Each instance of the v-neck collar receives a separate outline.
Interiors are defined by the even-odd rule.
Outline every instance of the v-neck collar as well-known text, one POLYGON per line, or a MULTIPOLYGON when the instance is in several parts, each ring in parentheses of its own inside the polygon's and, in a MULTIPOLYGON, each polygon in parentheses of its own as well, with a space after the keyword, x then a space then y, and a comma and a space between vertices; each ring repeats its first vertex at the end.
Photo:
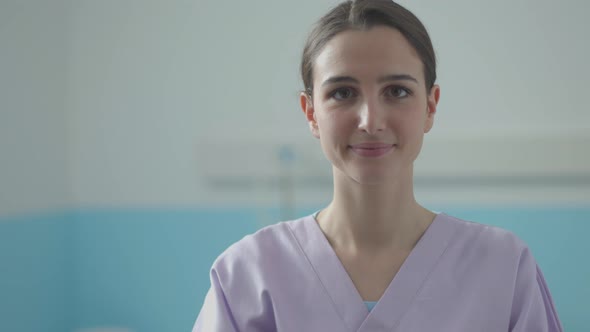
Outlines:
POLYGON ((300 226, 293 228, 293 232, 337 311, 347 326, 353 331, 359 332, 385 328, 391 330, 398 324, 430 273, 445 250, 455 230, 448 221, 449 217, 439 212, 408 256, 374 308, 369 312, 367 307, 344 267, 326 238, 313 215, 302 218, 300 226))

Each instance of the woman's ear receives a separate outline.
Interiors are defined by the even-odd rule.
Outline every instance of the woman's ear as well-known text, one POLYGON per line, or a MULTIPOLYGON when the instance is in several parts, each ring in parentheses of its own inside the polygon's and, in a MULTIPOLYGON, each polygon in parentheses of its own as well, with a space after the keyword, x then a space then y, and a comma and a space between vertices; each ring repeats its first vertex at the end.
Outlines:
POLYGON ((317 124, 315 112, 312 99, 307 93, 301 91, 300 98, 300 105, 302 110, 305 115, 309 125, 311 131, 313 136, 319 139, 320 138, 318 125, 317 124))
POLYGON ((435 116, 440 96, 440 86, 435 84, 431 89, 427 99, 427 112, 424 127, 424 133, 428 133, 432 129, 434 121, 434 116, 435 116))

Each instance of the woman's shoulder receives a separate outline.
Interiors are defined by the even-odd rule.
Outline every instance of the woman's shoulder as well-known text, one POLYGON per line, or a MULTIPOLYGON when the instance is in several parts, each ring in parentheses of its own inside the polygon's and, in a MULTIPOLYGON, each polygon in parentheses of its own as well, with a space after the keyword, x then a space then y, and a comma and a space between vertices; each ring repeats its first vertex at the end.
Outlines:
POLYGON ((245 268, 255 265, 273 264, 280 260, 289 256, 289 253, 293 254, 293 250, 297 250, 297 246, 292 229, 299 227, 311 217, 308 216, 297 219, 287 221, 283 221, 263 227, 254 233, 246 235, 241 239, 231 245, 221 253, 213 263, 213 269, 217 269, 231 266, 232 269, 242 266, 245 268))
POLYGON ((529 252, 528 246, 521 238, 511 231, 503 228, 467 220, 444 214, 439 215, 450 227, 454 228, 455 234, 454 239, 450 245, 453 249, 473 253, 475 257, 488 258, 496 258, 519 260, 522 255, 529 252))
POLYGON ((439 265, 446 271, 454 276, 456 287, 447 287, 451 289, 472 289, 471 293, 484 303, 496 305, 488 312, 501 312, 506 308, 510 308, 506 314, 510 317, 510 330, 524 330, 563 331, 544 277, 531 251, 526 243, 514 233, 502 228, 469 221, 446 215, 441 215, 441 222, 455 231, 449 242, 446 253, 443 257, 444 263, 439 265))
POLYGON ((507 299, 515 292, 512 288, 515 280, 520 277, 535 283, 537 272, 537 264, 527 244, 513 232, 502 228, 461 219, 446 215, 441 215, 441 224, 450 229, 453 235, 449 237, 445 250, 441 255, 440 268, 460 275, 463 283, 471 283, 477 285, 484 281, 488 283, 489 288, 500 292, 504 291, 507 299))

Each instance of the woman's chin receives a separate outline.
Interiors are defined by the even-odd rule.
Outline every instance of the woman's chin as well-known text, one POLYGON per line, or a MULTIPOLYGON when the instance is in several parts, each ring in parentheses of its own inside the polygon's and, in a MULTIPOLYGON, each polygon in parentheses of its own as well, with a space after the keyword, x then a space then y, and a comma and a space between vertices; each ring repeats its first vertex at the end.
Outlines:
POLYGON ((357 174, 352 177, 354 181, 361 185, 374 186, 380 186, 385 185, 392 182, 394 178, 393 174, 391 172, 385 173, 380 173, 373 172, 369 173, 357 174))

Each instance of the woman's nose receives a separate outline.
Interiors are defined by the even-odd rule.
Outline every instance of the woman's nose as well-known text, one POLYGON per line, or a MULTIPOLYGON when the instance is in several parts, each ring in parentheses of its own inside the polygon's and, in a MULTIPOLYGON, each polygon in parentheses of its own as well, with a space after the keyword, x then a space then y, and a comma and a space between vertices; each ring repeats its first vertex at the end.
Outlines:
POLYGON ((374 102, 364 102, 359 111, 359 129, 368 133, 369 134, 375 134, 385 128, 385 124, 384 111, 378 103, 374 102))

